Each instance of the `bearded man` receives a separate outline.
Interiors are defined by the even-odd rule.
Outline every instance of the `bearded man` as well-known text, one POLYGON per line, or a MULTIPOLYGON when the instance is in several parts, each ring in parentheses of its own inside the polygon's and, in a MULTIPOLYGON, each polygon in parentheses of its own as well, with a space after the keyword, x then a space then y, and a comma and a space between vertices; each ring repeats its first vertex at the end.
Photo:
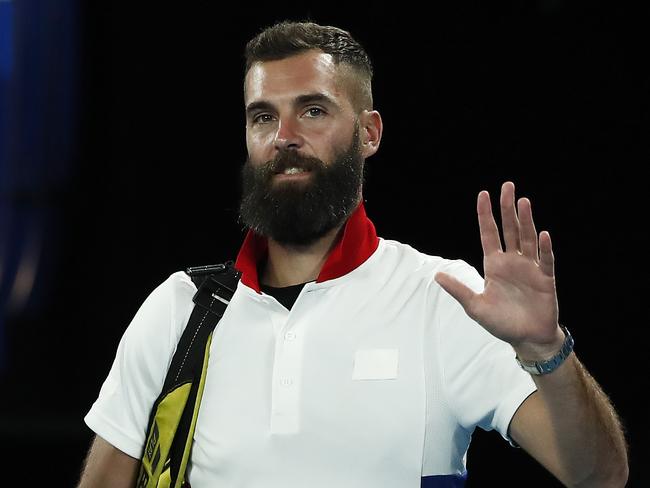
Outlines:
MULTIPOLYGON (((263 31, 246 45, 245 96, 247 158, 242 170, 241 222, 249 229, 234 265, 242 277, 212 340, 206 379, 185 479, 195 487, 354 488, 461 487, 467 478, 465 459, 474 428, 494 429, 525 450, 567 486, 625 486, 627 461, 624 437, 612 405, 572 352, 573 340, 566 327, 559 324, 552 248, 549 232, 536 233, 529 199, 515 199, 513 182, 506 182, 501 188, 502 244, 487 191, 479 193, 477 205, 485 278, 465 262, 426 255, 403 243, 379 238, 362 202, 364 164, 380 147, 383 125, 372 99, 372 66, 364 50, 345 30, 311 23, 281 22, 263 31)), ((148 297, 125 332, 107 380, 85 420, 96 434, 79 487, 133 487, 142 458, 151 408, 160 393, 169 363, 191 312, 196 287, 187 273, 174 273, 148 297)))

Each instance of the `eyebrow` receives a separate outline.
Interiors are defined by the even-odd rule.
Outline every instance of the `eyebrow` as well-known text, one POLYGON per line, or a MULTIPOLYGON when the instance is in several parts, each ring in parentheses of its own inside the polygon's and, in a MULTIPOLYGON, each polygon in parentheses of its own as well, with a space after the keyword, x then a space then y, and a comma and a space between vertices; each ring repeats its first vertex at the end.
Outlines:
MULTIPOLYGON (((335 100, 328 96, 322 93, 309 93, 311 94, 300 95, 293 100, 293 106, 299 106, 311 103, 316 103, 318 102, 328 104, 338 108, 339 106, 335 100)), ((260 101, 252 102, 245 109, 247 115, 250 115, 255 112, 259 111, 275 109, 275 106, 270 102, 263 100, 260 101)))

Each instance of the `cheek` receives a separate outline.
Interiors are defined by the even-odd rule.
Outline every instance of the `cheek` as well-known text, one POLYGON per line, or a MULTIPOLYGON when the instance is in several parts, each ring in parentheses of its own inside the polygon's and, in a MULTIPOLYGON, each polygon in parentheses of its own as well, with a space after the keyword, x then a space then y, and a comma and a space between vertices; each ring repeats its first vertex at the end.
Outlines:
POLYGON ((249 159, 254 162, 258 160, 260 156, 260 152, 262 147, 259 142, 254 137, 246 136, 246 146, 249 159))
POLYGON ((257 132, 252 133, 247 131, 246 138, 246 144, 249 155, 257 154, 261 154, 270 147, 273 147, 272 140, 272 135, 268 134, 269 133, 257 132))
POLYGON ((327 147, 330 160, 335 156, 340 153, 344 152, 350 147, 353 138, 350 133, 346 131, 332 136, 328 141, 327 147))

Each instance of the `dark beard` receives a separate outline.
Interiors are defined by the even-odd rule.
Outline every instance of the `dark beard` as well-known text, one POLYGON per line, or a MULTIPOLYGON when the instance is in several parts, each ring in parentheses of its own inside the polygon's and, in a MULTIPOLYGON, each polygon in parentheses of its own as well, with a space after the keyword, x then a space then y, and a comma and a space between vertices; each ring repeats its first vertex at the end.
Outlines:
POLYGON ((363 158, 360 152, 358 124, 354 132, 352 142, 347 150, 337 155, 331 164, 325 164, 321 159, 300 156, 295 150, 281 150, 275 159, 259 167, 254 167, 248 159, 242 169, 242 195, 240 203, 240 221, 259 235, 268 237, 281 244, 296 246, 305 246, 313 243, 346 220, 359 203, 360 191, 363 181, 363 158), (291 166, 311 171, 308 182, 273 182, 273 175, 291 166))

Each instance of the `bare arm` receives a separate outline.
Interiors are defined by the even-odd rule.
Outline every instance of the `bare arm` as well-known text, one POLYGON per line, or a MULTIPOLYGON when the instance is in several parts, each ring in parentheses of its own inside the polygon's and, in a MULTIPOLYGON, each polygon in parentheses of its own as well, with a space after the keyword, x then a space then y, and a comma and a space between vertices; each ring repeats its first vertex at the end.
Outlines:
MULTIPOLYGON (((527 362, 547 360, 559 351, 564 340, 564 333, 559 325, 558 303, 555 285, 554 257, 550 235, 546 230, 538 235, 533 220, 530 200, 522 198, 515 204, 514 183, 508 181, 502 186, 500 202, 503 231, 503 246, 492 210, 489 194, 485 192, 478 193, 477 208, 481 240, 484 254, 485 288, 479 295, 450 275, 438 273, 435 280, 462 305, 467 314, 494 336, 512 345, 519 358, 527 362)), ((629 473, 624 437, 614 410, 600 388, 572 353, 559 368, 549 374, 533 377, 539 391, 530 396, 520 408, 511 424, 512 437, 565 484, 572 487, 624 487, 629 473)))
POLYGON ((78 488, 133 488, 140 464, 140 460, 133 458, 116 448, 100 437, 96 436, 90 449, 86 459, 84 468, 78 488))
POLYGON ((573 354, 560 368, 547 376, 533 377, 539 390, 525 401, 514 416, 510 426, 510 436, 515 441, 567 486, 576 487, 624 487, 627 479, 627 449, 620 422, 610 402, 599 386, 573 354))

